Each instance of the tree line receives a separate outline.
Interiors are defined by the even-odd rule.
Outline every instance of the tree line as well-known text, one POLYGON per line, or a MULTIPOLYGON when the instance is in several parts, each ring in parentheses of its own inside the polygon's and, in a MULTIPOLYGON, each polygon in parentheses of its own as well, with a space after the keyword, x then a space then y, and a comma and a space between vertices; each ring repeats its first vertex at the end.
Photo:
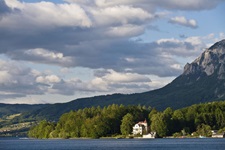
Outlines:
POLYGON ((99 107, 94 107, 82 109, 75 111, 71 111, 62 115, 57 123, 44 120, 37 125, 31 128, 28 134, 29 137, 40 138, 78 138, 82 137, 97 138, 102 137, 122 135, 126 136, 132 133, 132 128, 137 122, 142 121, 146 119, 151 131, 156 131, 158 137, 172 136, 187 136, 192 134, 194 136, 202 135, 203 136, 211 136, 211 130, 216 130, 220 129, 219 132, 225 131, 225 101, 220 102, 216 102, 201 104, 192 105, 192 106, 181 109, 174 110, 169 107, 163 111, 159 111, 154 108, 143 106, 129 106, 119 105, 113 104, 103 108, 99 107))

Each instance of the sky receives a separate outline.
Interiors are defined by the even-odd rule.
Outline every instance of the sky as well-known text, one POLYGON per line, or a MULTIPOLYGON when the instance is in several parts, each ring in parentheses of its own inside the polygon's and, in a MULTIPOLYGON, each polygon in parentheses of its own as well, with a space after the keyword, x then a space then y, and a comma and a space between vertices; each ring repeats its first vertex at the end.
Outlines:
POLYGON ((8 103, 12 104, 17 103, 35 104, 42 103, 64 103, 79 98, 118 93, 122 93, 127 94, 144 92, 160 88, 169 83, 182 73, 185 64, 190 63, 200 56, 203 51, 214 43, 225 38, 225 8, 225 0, 190 0, 186 1, 180 0, 54 0, 50 1, 44 0, 0 0, 0 103, 8 103))

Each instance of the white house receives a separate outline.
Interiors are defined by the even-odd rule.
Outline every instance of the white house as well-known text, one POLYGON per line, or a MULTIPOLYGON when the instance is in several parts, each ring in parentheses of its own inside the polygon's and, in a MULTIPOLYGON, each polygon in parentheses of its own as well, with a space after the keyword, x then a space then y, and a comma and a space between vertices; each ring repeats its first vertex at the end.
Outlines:
POLYGON ((141 135, 149 133, 148 132, 148 125, 146 120, 143 122, 138 122, 138 123, 134 125, 133 130, 133 135, 141 135))

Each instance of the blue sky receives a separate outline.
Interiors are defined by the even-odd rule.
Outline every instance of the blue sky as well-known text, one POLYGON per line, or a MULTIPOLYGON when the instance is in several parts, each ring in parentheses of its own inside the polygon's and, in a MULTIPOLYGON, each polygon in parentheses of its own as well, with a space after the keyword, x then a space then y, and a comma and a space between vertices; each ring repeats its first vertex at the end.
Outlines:
POLYGON ((51 1, 29 0, 0 0, 0 84, 0 103, 51 103, 66 102, 77 98, 116 93, 136 93, 153 90, 164 86, 169 83, 183 72, 183 68, 186 63, 190 63, 200 55, 203 51, 214 43, 225 38, 225 32, 224 28, 225 20, 224 16, 225 0, 191 0, 187 1, 169 0, 69 0, 62 1, 60 0, 51 1))

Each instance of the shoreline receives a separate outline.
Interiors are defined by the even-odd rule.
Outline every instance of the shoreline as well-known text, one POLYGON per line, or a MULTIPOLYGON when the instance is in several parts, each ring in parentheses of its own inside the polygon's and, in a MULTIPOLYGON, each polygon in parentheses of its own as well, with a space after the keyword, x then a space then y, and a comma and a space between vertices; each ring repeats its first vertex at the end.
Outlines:
POLYGON ((24 140, 28 139, 33 140, 31 139, 47 140, 86 140, 95 139, 93 140, 100 139, 224 139, 221 137, 203 137, 205 138, 198 136, 184 136, 176 137, 170 136, 159 138, 155 137, 157 138, 140 137, 130 136, 117 135, 119 136, 105 137, 94 138, 88 137, 80 137, 64 138, 34 138, 26 136, 0 136, 1 139, 8 138, 13 138, 24 139, 24 140))

